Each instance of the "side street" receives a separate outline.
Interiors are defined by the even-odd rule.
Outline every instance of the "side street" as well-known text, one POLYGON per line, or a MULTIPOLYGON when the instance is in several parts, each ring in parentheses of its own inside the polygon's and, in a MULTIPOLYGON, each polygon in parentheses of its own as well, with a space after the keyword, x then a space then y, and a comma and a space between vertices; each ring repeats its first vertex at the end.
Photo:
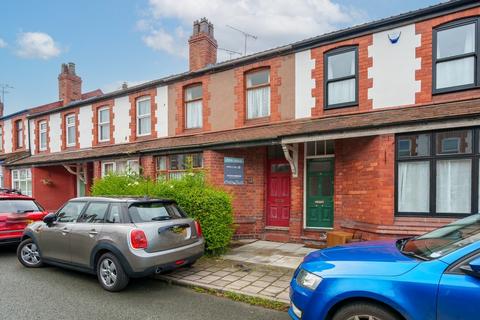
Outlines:
POLYGON ((480 0, 364 0, 232 1, 106 0, 92 2, 7 0, 0 2, 0 116, 0 319, 96 319, 449 320, 480 320, 477 304, 480 299, 480 0))

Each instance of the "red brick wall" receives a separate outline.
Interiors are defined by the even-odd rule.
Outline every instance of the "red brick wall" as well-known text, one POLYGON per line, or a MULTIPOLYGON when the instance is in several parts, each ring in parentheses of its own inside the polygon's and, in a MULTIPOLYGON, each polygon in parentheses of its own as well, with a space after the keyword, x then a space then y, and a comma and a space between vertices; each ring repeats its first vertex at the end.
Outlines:
POLYGON ((199 133, 211 130, 211 126, 210 119, 211 112, 209 104, 211 98, 211 94, 209 90, 210 75, 206 75, 196 78, 180 82, 175 84, 176 100, 176 117, 175 132, 177 135, 185 133, 193 134, 194 133, 199 133), (186 129, 186 120, 185 95, 185 89, 190 86, 196 84, 202 84, 202 128, 186 129))
POLYGON ((217 59, 217 48, 218 46, 216 40, 212 38, 206 33, 199 33, 192 36, 189 40, 189 61, 190 71, 195 71, 203 68, 211 64, 215 64, 217 59))
POLYGON ((335 212, 335 226, 337 229, 343 220, 352 220, 377 224, 393 224, 394 218, 394 135, 384 135, 380 136, 337 140, 335 144, 335 180, 334 184, 335 192, 334 206, 335 212))
POLYGON ((76 176, 68 172, 61 166, 52 166, 50 167, 42 167, 32 168, 32 184, 33 196, 47 211, 56 211, 63 203, 76 196, 76 176), (51 184, 46 184, 41 181, 51 181, 51 184))
POLYGON ((156 180, 156 170, 155 157, 150 155, 146 156, 144 156, 140 157, 140 164, 142 172, 144 177, 149 178, 153 180, 156 180))
POLYGON ((262 234, 265 222, 265 177, 266 147, 259 147, 255 148, 218 151, 206 150, 203 154, 207 180, 211 183, 222 188, 230 193, 233 197, 233 203, 236 228, 236 234, 238 235, 259 237, 262 234), (240 157, 244 158, 244 185, 224 185, 224 157, 240 157))
POLYGON ((420 104, 436 102, 452 101, 473 98, 480 97, 480 89, 473 89, 460 92, 443 94, 432 96, 432 70, 433 66, 432 61, 432 51, 433 29, 439 25, 463 18, 480 15, 480 7, 475 8, 425 21, 416 24, 416 33, 421 36, 421 46, 416 49, 416 56, 421 59, 421 68, 416 71, 416 80, 421 80, 421 91, 416 94, 416 103, 420 104))
POLYGON ((371 99, 368 99, 368 89, 372 87, 373 83, 372 79, 368 78, 368 68, 373 67, 373 60, 368 55, 368 47, 373 44, 373 39, 372 35, 365 36, 332 44, 325 46, 315 48, 311 50, 311 55, 315 62, 315 67, 312 73, 312 78, 315 79, 315 87, 312 91, 312 94, 315 99, 315 106, 312 110, 312 117, 319 117, 325 115, 329 115, 341 113, 370 111, 372 108, 372 103, 371 99), (328 51, 345 46, 358 46, 358 59, 359 63, 358 70, 359 74, 358 83, 358 105, 352 107, 324 110, 324 54, 328 51))
POLYGON ((234 89, 235 97, 235 103, 234 107, 235 111, 235 128, 242 127, 246 125, 252 125, 271 122, 280 121, 281 119, 280 108, 281 96, 279 91, 282 81, 278 71, 282 64, 282 57, 277 57, 271 59, 239 67, 235 69, 236 84, 234 89), (268 117, 256 119, 247 119, 246 104, 246 74, 253 71, 264 68, 269 69, 270 71, 270 116, 268 117))

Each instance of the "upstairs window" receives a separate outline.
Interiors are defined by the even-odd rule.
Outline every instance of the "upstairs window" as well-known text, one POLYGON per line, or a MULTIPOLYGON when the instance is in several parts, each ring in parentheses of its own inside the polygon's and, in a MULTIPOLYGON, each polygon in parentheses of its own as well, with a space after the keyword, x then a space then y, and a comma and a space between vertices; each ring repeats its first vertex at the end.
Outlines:
POLYGON ((349 47, 347 48, 341 48, 330 51, 325 54, 325 89, 325 109, 352 106, 358 104, 358 65, 358 51, 357 47, 349 47))
POLYGON ((246 91, 247 113, 247 119, 253 119, 257 118, 266 117, 270 115, 270 72, 267 68, 259 71, 251 72, 246 75, 246 91))
POLYGON ((3 126, 0 126, 0 151, 3 151, 4 147, 3 146, 3 126))
POLYGON ((42 151, 48 150, 47 149, 47 122, 45 121, 40 121, 38 125, 39 127, 39 150, 42 151))
POLYGON ((474 87, 479 85, 478 80, 476 76, 478 60, 477 61, 478 50, 476 41, 477 35, 478 18, 459 21, 434 29, 433 72, 433 82, 434 80, 433 93, 439 93, 453 91, 474 87))
POLYGON ((98 109, 98 141, 101 142, 105 142, 110 140, 110 112, 109 107, 106 107, 98 109))
POLYGON ((65 127, 66 133, 66 143, 67 147, 72 147, 76 145, 76 115, 74 114, 70 114, 72 115, 67 115, 65 119, 66 125, 66 129, 65 127))
POLYGON ((136 118, 137 130, 137 136, 145 136, 151 134, 151 102, 150 97, 145 97, 137 100, 136 108, 136 112, 137 120, 136 118))
POLYGON ((185 89, 185 101, 186 123, 186 129, 198 128, 202 128, 202 85, 195 85, 189 87, 185 89))
POLYGON ((23 124, 23 121, 21 120, 17 120, 15 123, 16 144, 16 148, 23 148, 24 144, 23 124))

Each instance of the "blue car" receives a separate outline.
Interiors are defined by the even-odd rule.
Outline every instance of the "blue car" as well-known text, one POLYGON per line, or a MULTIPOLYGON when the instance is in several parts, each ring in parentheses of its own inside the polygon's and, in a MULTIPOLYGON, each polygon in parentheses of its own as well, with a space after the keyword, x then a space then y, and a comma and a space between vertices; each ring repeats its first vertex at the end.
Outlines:
POLYGON ((291 282, 290 294, 291 302, 289 313, 292 319, 313 320, 427 320, 447 320, 455 319, 476 320, 480 319, 480 213, 445 226, 422 236, 394 241, 365 242, 319 250, 308 255, 296 271, 291 282))

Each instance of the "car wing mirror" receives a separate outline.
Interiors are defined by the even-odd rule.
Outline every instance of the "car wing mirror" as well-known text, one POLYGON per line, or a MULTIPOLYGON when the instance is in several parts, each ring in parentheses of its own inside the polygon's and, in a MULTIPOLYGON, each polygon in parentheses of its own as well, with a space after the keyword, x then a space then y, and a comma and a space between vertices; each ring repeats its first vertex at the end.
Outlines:
POLYGON ((49 226, 53 224, 56 220, 56 214, 54 213, 50 213, 48 214, 43 218, 43 222, 49 226))
POLYGON ((468 263, 468 265, 465 265, 459 268, 466 274, 475 277, 480 278, 480 257, 478 257, 468 263))

